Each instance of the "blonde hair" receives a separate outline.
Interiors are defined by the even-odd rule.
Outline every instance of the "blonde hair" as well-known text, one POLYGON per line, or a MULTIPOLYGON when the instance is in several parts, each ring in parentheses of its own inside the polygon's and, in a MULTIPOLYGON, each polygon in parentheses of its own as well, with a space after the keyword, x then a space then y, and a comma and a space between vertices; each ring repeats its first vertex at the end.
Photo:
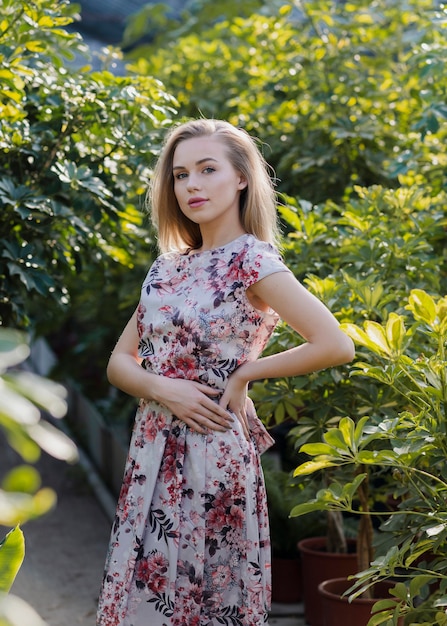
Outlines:
POLYGON ((276 245, 280 244, 274 185, 269 173, 269 166, 257 146, 254 139, 245 131, 225 121, 205 119, 189 121, 171 129, 167 136, 160 156, 156 164, 148 193, 147 200, 153 223, 158 232, 158 244, 161 251, 182 250, 186 248, 198 248, 203 244, 199 226, 187 218, 181 211, 174 193, 173 158, 176 147, 184 140, 206 136, 219 138, 227 146, 227 156, 232 165, 247 181, 247 186, 240 194, 240 217, 241 223, 246 232, 252 234, 259 239, 276 245))

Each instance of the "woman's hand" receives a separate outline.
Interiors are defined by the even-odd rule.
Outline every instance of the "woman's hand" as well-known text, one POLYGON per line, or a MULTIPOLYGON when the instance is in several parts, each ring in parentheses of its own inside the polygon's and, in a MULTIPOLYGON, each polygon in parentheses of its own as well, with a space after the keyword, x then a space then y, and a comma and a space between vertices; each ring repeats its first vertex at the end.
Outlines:
POLYGON ((220 394, 220 391, 203 384, 189 380, 159 376, 156 387, 151 394, 156 401, 165 406, 179 419, 196 432, 205 434, 211 430, 224 432, 232 428, 234 419, 229 412, 212 398, 220 394))
POLYGON ((243 366, 241 366, 228 379, 225 390, 219 402, 220 406, 232 412, 237 417, 241 424, 245 437, 249 440, 250 436, 248 420, 246 412, 248 384, 242 377, 243 366))

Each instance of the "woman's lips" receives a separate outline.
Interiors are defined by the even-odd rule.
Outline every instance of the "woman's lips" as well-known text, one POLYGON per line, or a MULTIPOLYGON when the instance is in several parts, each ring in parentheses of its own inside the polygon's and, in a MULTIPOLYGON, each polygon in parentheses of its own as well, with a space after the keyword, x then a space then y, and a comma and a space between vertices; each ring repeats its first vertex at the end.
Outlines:
POLYGON ((207 201, 206 198, 199 197, 195 197, 188 200, 188 205, 192 208, 197 208, 201 206, 207 201))

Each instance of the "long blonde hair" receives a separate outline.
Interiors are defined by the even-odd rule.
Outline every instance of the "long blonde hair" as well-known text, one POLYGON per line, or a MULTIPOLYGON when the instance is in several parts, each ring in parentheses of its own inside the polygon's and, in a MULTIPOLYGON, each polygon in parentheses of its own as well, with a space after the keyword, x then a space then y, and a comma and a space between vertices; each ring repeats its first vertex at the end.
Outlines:
POLYGON ((259 239, 278 245, 279 241, 278 221, 276 207, 276 195, 273 182, 269 172, 269 167, 254 140, 246 131, 237 128, 225 121, 205 119, 189 121, 171 129, 167 136, 160 156, 155 167, 148 194, 147 201, 154 225, 158 232, 158 244, 161 251, 182 250, 186 248, 198 248, 203 244, 199 226, 184 216, 180 209, 174 193, 173 158, 176 147, 184 140, 206 136, 213 136, 221 139, 226 145, 228 158, 235 170, 247 180, 247 187, 240 194, 240 217, 241 223, 246 232, 252 234, 259 239))

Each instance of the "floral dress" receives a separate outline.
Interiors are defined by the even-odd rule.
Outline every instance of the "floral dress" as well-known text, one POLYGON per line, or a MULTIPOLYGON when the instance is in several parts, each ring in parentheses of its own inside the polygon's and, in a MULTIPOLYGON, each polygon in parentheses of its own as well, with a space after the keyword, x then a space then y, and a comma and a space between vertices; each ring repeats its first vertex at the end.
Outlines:
MULTIPOLYGON (((155 401, 141 400, 138 408, 108 552, 97 614, 97 626, 259 626, 267 623, 271 592, 269 527, 260 456, 273 442, 256 415, 251 400, 246 400, 252 440, 247 441, 236 418, 232 430, 198 434, 155 401)), ((230 374, 242 363, 257 359, 278 322, 277 313, 259 311, 251 305, 246 295, 246 289, 269 274, 288 270, 274 247, 247 234, 220 248, 194 253, 169 253, 161 255, 153 264, 143 284, 138 311, 139 354, 144 368, 159 375, 194 380, 222 391, 230 374)))

